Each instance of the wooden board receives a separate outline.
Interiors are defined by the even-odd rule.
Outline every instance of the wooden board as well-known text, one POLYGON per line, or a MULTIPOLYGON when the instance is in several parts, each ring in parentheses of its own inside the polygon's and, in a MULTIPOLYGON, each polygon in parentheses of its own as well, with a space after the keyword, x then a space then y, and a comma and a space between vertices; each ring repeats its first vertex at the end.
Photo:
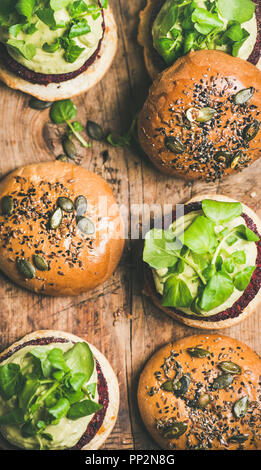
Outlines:
MULTIPOLYGON (((116 273, 102 286, 90 293, 74 298, 50 298, 30 293, 14 285, 4 275, 0 274, 0 348, 2 349, 27 333, 37 329, 60 329, 71 332, 89 340, 107 356, 118 375, 121 393, 121 403, 119 416, 115 429, 103 447, 107 449, 152 449, 157 447, 147 434, 141 422, 137 408, 136 392, 139 373, 145 362, 154 351, 166 342, 199 332, 181 325, 159 312, 141 293, 140 275, 136 265, 137 251, 137 241, 127 241, 124 254, 116 273)), ((112 187, 119 203, 129 209, 137 204, 174 204, 186 201, 195 194, 210 191, 226 194, 243 201, 261 215, 260 197, 261 193, 261 160, 240 174, 226 179, 221 183, 209 184, 202 182, 191 184, 161 175, 153 168, 146 158, 125 149, 109 147, 105 144, 95 142, 90 150, 79 149, 83 166, 103 176, 112 187), (101 154, 106 148, 110 152, 107 159, 101 154)), ((85 124, 88 118, 100 123, 104 129, 119 134, 127 130, 135 114, 142 106, 150 83, 143 64, 142 52, 136 41, 139 10, 144 6, 144 0, 110 0, 117 20, 119 36, 118 54, 111 69, 102 82, 86 94, 74 100, 78 110, 78 120, 85 124)), ((0 95, 2 114, 0 133, 0 176, 2 177, 15 168, 24 164, 55 159, 61 152, 60 138, 63 130, 50 123, 48 111, 39 112, 28 108, 28 96, 15 92, 0 84, 0 95)), ((253 316, 237 326, 223 332, 248 344, 261 354, 261 317, 257 311, 253 316)))

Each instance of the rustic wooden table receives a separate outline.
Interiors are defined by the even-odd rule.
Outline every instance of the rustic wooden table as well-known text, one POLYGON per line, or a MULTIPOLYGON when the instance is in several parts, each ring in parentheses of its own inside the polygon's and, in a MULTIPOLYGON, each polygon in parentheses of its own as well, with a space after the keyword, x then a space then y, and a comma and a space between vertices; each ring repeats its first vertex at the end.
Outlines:
MULTIPOLYGON (((137 241, 126 241, 125 252, 117 270, 111 279, 94 291, 75 298, 51 298, 33 294, 16 286, 1 274, 0 279, 0 348, 2 349, 27 333, 37 329, 59 329, 72 332, 86 339, 97 347, 108 357, 118 376, 121 392, 121 402, 118 420, 113 432, 105 444, 105 449, 153 449, 157 447, 149 437, 140 420, 136 400, 136 390, 139 373, 145 362, 156 349, 171 340, 198 333, 198 331, 181 325, 157 310, 141 293, 141 282, 136 263, 137 253, 137 241)), ((128 149, 115 148, 96 142, 87 150, 78 149, 82 157, 81 165, 103 176, 112 187, 119 203, 128 208, 136 204, 173 204, 185 202, 193 195, 210 191, 228 195, 243 201, 261 215, 260 197, 261 191, 261 161, 237 175, 215 184, 200 182, 191 184, 159 174, 146 159, 128 149), (103 153, 104 149, 109 151, 107 158, 103 153)), ((127 130, 135 114, 145 100, 150 82, 144 67, 141 48, 137 45, 138 12, 144 5, 144 0, 110 0, 117 20, 119 37, 118 52, 112 67, 101 83, 84 95, 74 100, 78 108, 78 119, 85 124, 88 118, 100 123, 104 129, 119 134, 127 130)), ((48 111, 37 112, 29 108, 27 96, 9 89, 1 83, 0 96, 2 115, 0 134, 0 177, 24 164, 55 159, 61 152, 60 138, 62 130, 50 122, 48 111)), ((223 332, 245 342, 261 354, 261 315, 257 312, 241 324, 223 332)))

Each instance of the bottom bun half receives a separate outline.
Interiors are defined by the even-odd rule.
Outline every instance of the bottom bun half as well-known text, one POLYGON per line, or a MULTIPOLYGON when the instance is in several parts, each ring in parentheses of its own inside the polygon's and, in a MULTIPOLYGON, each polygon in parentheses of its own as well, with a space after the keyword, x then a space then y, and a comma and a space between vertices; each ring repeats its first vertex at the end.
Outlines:
MULTIPOLYGON (((1 363, 1 359, 26 343, 31 341, 40 340, 46 338, 59 338, 76 343, 85 341, 90 347, 95 358, 98 362, 101 368, 102 373, 106 381, 108 390, 109 402, 102 424, 95 435, 88 444, 84 445, 80 450, 97 450, 102 446, 112 431, 117 419, 120 397, 118 380, 109 362, 103 354, 94 346, 82 338, 67 332, 56 330, 40 330, 31 333, 11 345, 0 354, 0 365, 1 363)), ((0 436, 0 448, 7 450, 18 449, 15 448, 0 436)))
POLYGON ((33 96, 42 101, 54 101, 71 98, 77 96, 86 92, 101 80, 110 67, 115 55, 117 47, 117 29, 114 17, 110 7, 104 11, 105 30, 99 54, 91 65, 82 73, 73 79, 59 83, 51 83, 47 85, 34 84, 16 75, 5 67, 4 61, 0 61, 0 79, 9 87, 33 96))
MULTIPOLYGON (((160 297, 157 293, 150 268, 144 264, 144 286, 143 291, 144 295, 150 298, 154 305, 164 312, 166 314, 178 321, 190 327, 209 330, 216 330, 229 328, 239 323, 244 320, 256 311, 261 302, 261 288, 252 300, 248 304, 246 308, 236 317, 218 321, 210 321, 212 320, 205 321, 198 318, 193 318, 177 313, 175 309, 162 306, 160 297)), ((240 202, 224 195, 212 194, 201 194, 194 197, 185 204, 189 204, 195 202, 199 202, 205 199, 212 199, 217 201, 232 202, 240 202)), ((255 212, 247 206, 241 202, 243 208, 243 212, 253 221, 256 226, 259 233, 261 234, 261 221, 255 212)))

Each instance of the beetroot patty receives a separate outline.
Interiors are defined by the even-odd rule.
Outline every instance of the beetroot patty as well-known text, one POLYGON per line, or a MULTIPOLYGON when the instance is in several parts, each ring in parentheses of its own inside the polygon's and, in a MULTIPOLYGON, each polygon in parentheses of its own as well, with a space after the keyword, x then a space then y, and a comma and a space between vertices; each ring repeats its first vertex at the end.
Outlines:
MULTIPOLYGON (((183 312, 170 307, 167 307, 184 317, 193 319, 198 318, 208 322, 215 322, 238 317, 255 297, 259 291, 261 284, 261 240, 256 243, 257 251, 256 268, 252 276, 250 283, 242 295, 233 305, 233 306, 215 315, 207 317, 197 317, 194 315, 188 315, 183 312)), ((151 288, 152 285, 153 294, 159 299, 163 297, 157 293, 151 269, 144 262, 144 273, 146 280, 151 288)), ((194 211, 202 210, 202 206, 201 202, 196 202, 185 205, 184 210, 184 215, 194 211)), ((242 216, 244 219, 248 228, 261 238, 256 226, 252 220, 248 215, 243 213, 242 216)), ((174 210, 171 220, 176 221, 176 212, 174 210)))
POLYGON ((257 32, 258 30, 257 36, 257 40, 254 48, 249 58, 248 57, 248 61, 255 65, 259 62, 260 57, 261 53, 261 5, 260 0, 253 0, 256 4, 256 12, 255 10, 257 21, 257 32))
MULTIPOLYGON (((91 441, 97 433, 101 426, 104 420, 105 415, 108 407, 109 401, 109 397, 107 383, 102 371, 99 363, 96 359, 96 366, 98 377, 98 387, 99 403, 103 405, 103 408, 95 414, 90 422, 87 427, 85 432, 79 441, 72 449, 80 449, 91 441)), ((42 345, 46 345, 52 343, 65 343, 70 342, 64 338, 47 337, 33 340, 26 342, 10 350, 7 354, 0 358, 0 363, 7 359, 11 356, 17 351, 27 346, 32 345, 37 346, 42 345)))
POLYGON ((102 41, 104 37, 105 30, 104 13, 102 9, 103 22, 102 23, 103 33, 102 37, 99 42, 98 46, 96 50, 92 55, 84 64, 81 68, 73 72, 62 74, 43 74, 32 71, 20 64, 16 61, 9 55, 5 46, 1 44, 0 51, 0 58, 2 58, 5 64, 6 68, 19 77, 27 81, 35 84, 46 85, 50 83, 59 83, 70 80, 76 77, 87 70, 88 67, 93 64, 93 63, 98 56, 101 48, 102 41))

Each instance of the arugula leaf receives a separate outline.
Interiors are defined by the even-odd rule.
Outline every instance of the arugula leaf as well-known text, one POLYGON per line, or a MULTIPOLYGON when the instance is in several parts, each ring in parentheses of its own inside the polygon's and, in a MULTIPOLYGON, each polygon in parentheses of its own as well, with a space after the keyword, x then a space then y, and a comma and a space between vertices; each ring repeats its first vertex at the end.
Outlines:
POLYGON ((250 0, 216 0, 216 4, 219 12, 222 17, 230 21, 236 21, 242 24, 243 23, 249 21, 253 16, 256 7, 254 3, 250 0))
POLYGON ((18 0, 17 4, 16 5, 16 9, 18 12, 18 13, 27 18, 28 22, 31 22, 31 18, 36 4, 36 0, 18 0))
POLYGON ((249 241, 254 242, 258 242, 260 239, 254 232, 245 225, 242 224, 242 225, 237 226, 235 229, 235 234, 240 238, 249 241))
POLYGON ((70 39, 87 34, 88 33, 92 30, 91 29, 86 19, 85 18, 81 18, 83 19, 75 20, 74 22, 71 26, 68 34, 70 39))
POLYGON ((197 254, 203 254, 211 252, 213 248, 217 243, 217 239, 214 230, 215 223, 204 216, 197 216, 190 226, 186 229, 183 236, 183 240, 184 244, 197 254))
POLYGON ((172 240, 170 240, 165 231, 160 229, 153 229, 145 235, 145 242, 143 254, 143 261, 145 262, 155 269, 166 268, 173 266, 177 263, 178 259, 175 255, 176 255, 177 250, 181 249, 181 245, 174 241, 174 232, 172 240))
POLYGON ((232 280, 229 276, 224 273, 218 272, 211 277, 207 285, 204 290, 199 303, 199 307, 204 311, 209 311, 223 304, 232 294, 234 290, 234 285, 232 280))
POLYGON ((90 415, 102 409, 103 407, 102 405, 97 403, 90 400, 83 400, 83 401, 76 403, 72 405, 71 406, 67 414, 67 418, 74 420, 76 420, 82 417, 90 415))
POLYGON ((0 367, 0 392, 3 397, 7 400, 8 400, 13 397, 12 396, 16 394, 17 392, 18 387, 21 382, 21 377, 20 366, 16 364, 10 363, 11 364, 6 364, 0 367))
POLYGON ((244 291, 250 283, 252 275, 256 268, 256 266, 248 266, 242 271, 237 273, 234 278, 234 284, 237 290, 244 291))
POLYGON ((35 56, 36 52, 36 48, 33 44, 25 43, 26 42, 22 40, 12 39, 8 39, 7 43, 6 44, 13 49, 16 53, 20 54, 26 59, 30 61, 35 56))
POLYGON ((68 351, 64 355, 66 363, 69 369, 76 373, 85 375, 86 379, 86 383, 89 380, 93 373, 94 367, 95 366, 94 359, 92 352, 88 344, 84 342, 80 342, 75 345, 68 351))
POLYGON ((24 421, 24 416, 23 411, 19 408, 14 408, 13 410, 1 416, 0 417, 0 425, 19 425, 23 423, 24 421))
POLYGON ((214 221, 217 225, 234 220, 234 219, 242 214, 242 206, 240 203, 226 202, 211 200, 206 199, 202 201, 202 209, 205 215, 210 219, 214 221))
POLYGON ((168 307, 177 307, 175 308, 184 307, 189 307, 192 301, 192 296, 190 291, 188 287, 185 282, 181 279, 175 276, 170 276, 167 280, 164 285, 164 291, 163 296, 162 305, 168 307))
POLYGON ((67 398, 61 397, 54 406, 48 409, 48 412, 57 419, 60 419, 65 416, 70 408, 70 403, 68 399, 67 398))

